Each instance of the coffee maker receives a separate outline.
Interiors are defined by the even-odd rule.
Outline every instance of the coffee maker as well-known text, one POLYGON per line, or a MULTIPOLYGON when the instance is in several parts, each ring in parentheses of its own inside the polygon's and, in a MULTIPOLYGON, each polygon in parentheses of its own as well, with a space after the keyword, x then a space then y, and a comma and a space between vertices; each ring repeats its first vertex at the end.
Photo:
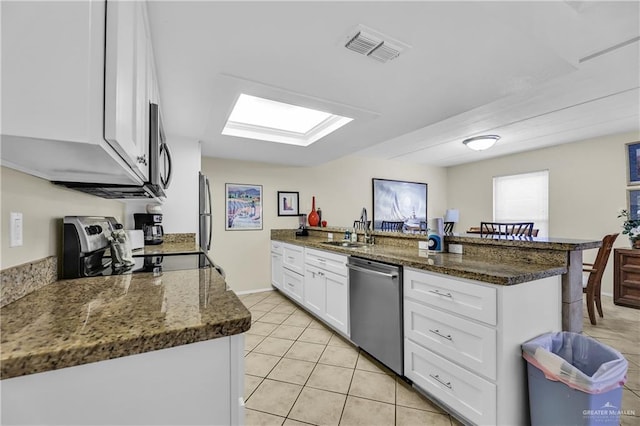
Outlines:
POLYGON ((296 236, 308 236, 308 232, 306 228, 307 215, 305 214, 300 214, 299 217, 299 226, 295 233, 296 236))
POLYGON ((139 229, 143 230, 144 238, 144 245, 157 245, 163 243, 163 237, 164 233, 162 224, 162 214, 138 213, 134 213, 135 229, 139 229))

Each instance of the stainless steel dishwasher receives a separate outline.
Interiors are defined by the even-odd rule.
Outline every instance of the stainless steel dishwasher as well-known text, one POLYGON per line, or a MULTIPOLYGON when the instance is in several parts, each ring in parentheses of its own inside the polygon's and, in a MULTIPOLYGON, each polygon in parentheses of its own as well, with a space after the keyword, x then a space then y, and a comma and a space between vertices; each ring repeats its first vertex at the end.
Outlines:
POLYGON ((348 263, 349 277, 350 338, 358 346, 399 375, 403 375, 403 322, 402 299, 402 271, 401 266, 387 264, 356 257, 350 255, 348 263))

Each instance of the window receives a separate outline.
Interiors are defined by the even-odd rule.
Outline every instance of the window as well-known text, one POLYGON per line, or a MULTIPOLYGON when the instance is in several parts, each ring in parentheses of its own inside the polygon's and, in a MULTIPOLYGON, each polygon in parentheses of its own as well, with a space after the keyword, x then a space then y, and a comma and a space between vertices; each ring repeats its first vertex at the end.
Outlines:
POLYGON ((538 236, 548 236, 549 223, 548 210, 548 170, 536 172, 497 177, 493 177, 493 221, 498 222, 534 222, 534 229, 539 229, 538 236))
POLYGON ((289 144, 307 146, 350 122, 351 118, 290 104, 253 96, 241 94, 237 101, 229 118, 221 134, 228 135, 289 144))

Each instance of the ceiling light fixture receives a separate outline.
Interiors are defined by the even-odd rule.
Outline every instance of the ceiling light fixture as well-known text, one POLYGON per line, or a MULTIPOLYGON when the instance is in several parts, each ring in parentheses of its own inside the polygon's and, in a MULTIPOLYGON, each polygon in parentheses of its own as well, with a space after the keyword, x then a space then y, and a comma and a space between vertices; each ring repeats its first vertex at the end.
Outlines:
POLYGON ((483 136, 478 136, 466 139, 462 143, 472 150, 479 151, 488 149, 492 147, 496 142, 501 137, 497 135, 481 135, 483 136))

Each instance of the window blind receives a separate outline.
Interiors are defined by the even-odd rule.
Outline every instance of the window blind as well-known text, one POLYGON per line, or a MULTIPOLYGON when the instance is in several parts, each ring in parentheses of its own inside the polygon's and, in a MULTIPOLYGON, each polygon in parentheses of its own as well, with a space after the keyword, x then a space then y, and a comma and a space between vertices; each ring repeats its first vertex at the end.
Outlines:
POLYGON ((548 170, 513 175, 493 177, 493 221, 498 222, 534 222, 534 229, 539 229, 538 236, 548 236, 549 219, 548 206, 548 170))

